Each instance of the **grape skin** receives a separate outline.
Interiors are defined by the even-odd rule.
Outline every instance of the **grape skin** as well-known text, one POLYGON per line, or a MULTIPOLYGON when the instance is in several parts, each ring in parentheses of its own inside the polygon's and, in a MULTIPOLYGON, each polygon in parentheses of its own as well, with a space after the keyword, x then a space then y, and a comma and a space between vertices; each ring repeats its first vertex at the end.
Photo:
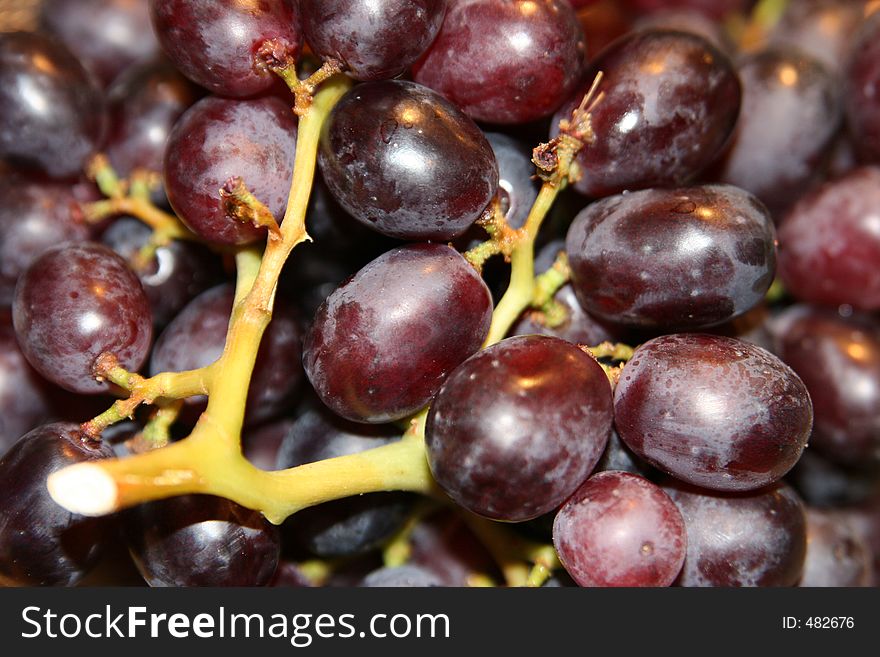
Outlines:
POLYGON ((677 584, 684 587, 751 587, 794 586, 802 574, 806 551, 806 519, 804 505, 790 486, 780 482, 773 486, 748 493, 735 495, 715 493, 677 483, 666 485, 664 489, 681 511, 687 531, 687 556, 677 584))
POLYGON ((834 511, 825 511, 808 508, 806 513, 807 525, 807 547, 803 573, 798 585, 802 587, 859 587, 870 586, 872 579, 872 554, 869 546, 847 519, 845 515, 834 511))
POLYGON ((695 334, 677 334, 656 338, 641 345, 624 368, 614 395, 615 425, 621 438, 636 454, 655 466, 681 480, 713 490, 744 491, 756 489, 778 480, 797 462, 809 438, 813 419, 812 405, 805 385, 795 373, 775 356, 756 346, 726 337, 695 334))
POLYGON ((255 56, 265 41, 276 40, 279 54, 289 56, 294 62, 299 55, 302 40, 299 6, 296 0, 261 0, 257 3, 234 0, 150 0, 151 17, 155 32, 165 53, 182 73, 201 86, 218 95, 237 97, 251 96, 269 91, 276 82, 275 76, 258 65, 255 56))
POLYGON ((414 244, 393 250, 374 260, 331 294, 318 311, 304 342, 304 366, 309 379, 322 401, 338 415, 358 422, 383 423, 410 416, 428 403, 450 371, 479 349, 489 330, 492 311, 491 294, 482 279, 460 254, 445 245, 414 244))
POLYGON ((558 132, 560 120, 569 120, 600 70, 605 74, 599 90, 605 94, 590 116, 595 140, 578 154, 577 161, 584 175, 574 183, 574 188, 586 195, 595 198, 630 190, 681 185, 695 177, 716 157, 735 127, 741 102, 741 86, 730 60, 703 38, 693 34, 663 31, 642 31, 619 39, 601 53, 592 63, 585 76, 586 84, 563 104, 552 120, 552 136, 558 132))
POLYGON ((324 180, 336 200, 355 218, 380 233, 401 239, 447 241, 461 235, 475 222, 495 195, 498 185, 498 168, 491 146, 475 123, 442 96, 427 88, 408 81, 381 81, 364 83, 352 89, 338 102, 324 126, 318 158, 324 180))
POLYGON ((106 114, 103 96, 94 79, 63 45, 43 35, 26 33, 0 34, 0 157, 20 167, 36 170, 56 179, 68 179, 78 175, 101 142, 106 126, 106 114))
POLYGON ((13 308, 13 320, 18 341, 29 363, 46 378, 72 392, 94 394, 108 391, 108 384, 95 381, 93 370, 96 359, 105 352, 113 354, 121 366, 130 371, 137 371, 148 355, 152 337, 152 319, 148 300, 139 281, 122 258, 103 245, 87 242, 80 244, 63 244, 47 251, 34 262, 18 281, 13 308))
POLYGON ((148 12, 148 0, 52 0, 44 3, 39 17, 41 29, 51 34, 64 43, 83 65, 95 73, 106 87, 124 70, 135 62, 153 57, 161 51, 153 32, 148 12))
POLYGON ((0 510, 0 586, 73 586, 94 566, 101 552, 103 543, 109 536, 108 518, 84 518, 66 511, 51 499, 45 483, 49 475, 67 466, 112 457, 110 447, 84 437, 77 425, 70 423, 57 423, 38 427, 21 438, 0 460, 0 478, 6 491, 0 510))
POLYGON ((845 304, 857 309, 880 310, 880 218, 880 166, 861 167, 805 195, 786 216, 779 230, 779 274, 788 291, 800 300, 833 306, 845 304))
POLYGON ((556 516, 553 527, 553 543, 566 570, 580 586, 627 586, 660 587, 671 585, 678 575, 684 562, 686 551, 686 532, 684 522, 676 506, 660 488, 639 476, 628 473, 609 471, 592 476, 564 504, 556 516))
POLYGON ((430 408, 426 428, 427 459, 435 480, 454 501, 472 512, 492 519, 518 522, 533 519, 556 508, 586 479, 602 455, 611 429, 611 392, 606 375, 596 361, 572 344, 557 338, 535 335, 509 338, 476 354, 459 366, 441 387, 430 408))
POLYGON ((278 98, 268 97, 252 100, 232 100, 210 97, 200 101, 190 108, 176 124, 169 138, 165 158, 165 186, 171 205, 186 225, 208 242, 231 245, 245 244, 263 238, 267 230, 237 220, 227 213, 219 191, 231 177, 240 177, 253 195, 268 208, 280 224, 285 212, 295 157, 297 128, 296 119, 288 107, 278 98))
POLYGON ((862 161, 880 163, 880 95, 878 91, 880 87, 880 13, 864 24, 857 36, 845 74, 846 88, 844 92, 848 122, 855 146, 862 161))
POLYGON ((13 301, 15 285, 19 277, 39 255, 62 242, 81 242, 89 240, 92 235, 91 228, 78 218, 75 208, 79 200, 77 192, 71 185, 47 182, 37 182, 13 176, 0 181, 0 194, 5 200, 0 206, 0 305, 9 306, 13 301))
POLYGON ((395 78, 402 73, 426 50, 438 33, 447 9, 447 0, 300 0, 303 19, 303 30, 306 40, 314 53, 324 60, 332 58, 343 63, 348 74, 360 81, 395 78))
POLYGON ((843 111, 837 81, 822 64, 797 49, 763 50, 739 60, 737 68, 743 91, 740 117, 730 146, 726 153, 717 180, 740 187, 756 195, 777 215, 799 198, 805 188, 819 179, 822 174, 821 166, 829 154, 842 121, 843 111))
POLYGON ((866 316, 841 317, 833 310, 797 305, 789 308, 774 320, 772 327, 777 353, 803 380, 809 390, 815 409, 815 423, 810 443, 827 457, 839 463, 857 465, 880 462, 880 326, 873 318, 866 316))
POLYGON ((226 499, 202 495, 187 495, 140 505, 128 512, 125 521, 125 533, 133 559, 142 576, 151 587, 263 586, 269 583, 275 572, 280 556, 280 537, 277 527, 269 524, 259 512, 246 509, 226 499))
POLYGON ((646 329, 694 329, 721 323, 745 312, 761 302, 771 283, 775 267, 775 233, 772 220, 764 207, 751 195, 732 186, 716 185, 666 190, 646 190, 610 197, 592 204, 578 214, 569 229, 566 241, 574 290, 584 309, 599 319, 646 329))
POLYGON ((516 124, 536 120, 551 114, 574 89, 580 78, 584 65, 586 47, 583 33, 571 8, 559 0, 458 0, 451 3, 437 38, 414 69, 415 80, 440 92, 475 120, 501 124, 516 124))

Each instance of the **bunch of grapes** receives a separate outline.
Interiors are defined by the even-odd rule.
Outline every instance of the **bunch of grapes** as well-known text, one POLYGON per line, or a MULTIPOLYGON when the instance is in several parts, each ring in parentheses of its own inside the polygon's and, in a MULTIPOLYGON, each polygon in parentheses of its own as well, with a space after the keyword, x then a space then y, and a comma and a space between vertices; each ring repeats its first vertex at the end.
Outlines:
POLYGON ((873 585, 880 579, 880 11, 868 0, 599 0, 55 0, 42 4, 32 30, 0 33, 0 450, 0 585, 143 584, 154 586, 818 586, 873 585))

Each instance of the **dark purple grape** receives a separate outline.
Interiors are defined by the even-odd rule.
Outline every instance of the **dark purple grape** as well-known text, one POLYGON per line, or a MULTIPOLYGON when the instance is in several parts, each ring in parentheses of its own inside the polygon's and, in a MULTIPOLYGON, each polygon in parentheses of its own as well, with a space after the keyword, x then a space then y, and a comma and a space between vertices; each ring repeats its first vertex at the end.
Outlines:
POLYGON ((274 574, 280 557, 280 538, 277 528, 269 524, 259 512, 246 509, 226 499, 201 495, 187 495, 141 505, 128 512, 126 518, 126 536, 132 556, 142 576, 151 587, 258 586, 268 585, 274 574))
POLYGON ((387 567, 371 572, 361 583, 362 587, 382 588, 397 587, 436 587, 442 585, 438 577, 431 572, 418 566, 409 565, 394 567, 387 567))
MULTIPOLYGON (((220 281, 222 274, 219 260, 203 246, 194 242, 175 240, 167 246, 158 248, 154 257, 144 268, 135 270, 149 301, 155 326, 160 329, 169 322, 197 295, 220 281)), ((102 241, 129 262, 138 255, 140 249, 148 243, 153 231, 140 221, 125 216, 116 220, 102 236, 102 241)))
MULTIPOLYGON (((235 294, 233 285, 225 284, 206 290, 194 299, 175 317, 158 338, 152 352, 150 370, 153 375, 166 371, 178 372, 207 366, 216 361, 223 352, 235 294)), ((289 402, 302 379, 301 358, 301 337, 296 314, 280 298, 276 303, 272 321, 265 333, 257 356, 246 405, 246 422, 253 424, 268 419, 282 410, 289 402)), ((184 402, 200 412, 204 407, 204 397, 193 397, 184 402)))
POLYGON ((139 281, 122 258, 105 246, 91 243, 61 245, 44 252, 21 276, 16 287, 13 314, 15 330, 22 351, 31 365, 47 379, 73 392, 92 394, 108 391, 108 384, 96 381, 93 370, 96 359, 104 353, 111 353, 125 369, 137 372, 149 353, 152 336, 152 320, 148 300, 139 281))
POLYGON ((484 545, 470 530, 459 514, 449 510, 442 510, 427 517, 414 528, 411 537, 411 563, 431 572, 440 580, 441 586, 452 587, 463 587, 471 585, 471 576, 478 575, 494 577, 498 576, 496 563, 484 545))
POLYGON ((813 413, 807 389, 795 373, 779 359, 759 347, 727 337, 696 334, 678 334, 656 338, 640 346, 625 367, 615 391, 614 403, 615 425, 622 440, 640 457, 678 479, 712 490, 731 491, 753 490, 776 481, 794 466, 806 445, 812 426, 813 413))
POLYGON ((579 153, 577 160, 583 175, 573 186, 587 196, 600 197, 628 190, 685 184, 712 162, 733 131, 739 113, 741 92, 739 80, 729 59, 702 37, 681 32, 642 31, 618 40, 595 59, 586 75, 587 83, 553 117, 553 133, 557 132, 560 119, 569 119, 600 70, 605 74, 599 89, 606 95, 592 113, 592 127, 597 139, 579 153))
POLYGON ((799 582, 800 587, 851 587, 870 586, 872 579, 872 553, 864 539, 844 515, 838 512, 807 509, 807 548, 802 577, 799 582))
POLYGON ((694 329, 721 323, 745 312, 761 302, 772 281, 775 268, 775 233, 772 220, 764 207, 751 194, 731 186, 715 185, 665 190, 646 190, 610 197, 591 204, 578 215, 569 229, 566 243, 575 294, 586 311, 599 319, 646 329, 694 329))
POLYGON ((880 13, 862 27, 853 46, 852 55, 845 73, 846 89, 844 95, 848 124, 860 157, 867 162, 880 162, 880 13))
POLYGON ((741 59, 737 67, 742 87, 742 108, 730 149, 726 153, 717 175, 718 180, 740 187, 754 194, 777 214, 795 202, 807 187, 821 177, 821 166, 828 157, 842 119, 842 108, 837 81, 822 64, 797 50, 779 49, 761 51, 741 59))
POLYGON ((243 437, 242 444, 244 456, 250 463, 263 470, 270 471, 275 470, 279 450, 284 440, 294 425, 294 420, 290 418, 282 418, 249 431, 243 437))
POLYGON ((359 80, 393 79, 402 73, 427 49, 438 33, 447 8, 447 0, 308 0, 300 0, 305 38, 314 53, 323 59, 333 58, 343 63, 348 74, 359 80))
POLYGON ((304 364, 307 375, 323 403, 343 417, 360 422, 383 423, 407 417, 428 403, 450 371, 480 348, 491 324, 492 304, 490 292, 477 273, 459 253, 444 245, 414 244, 393 250, 374 260, 334 292, 320 308, 304 342, 304 364))
POLYGON ((265 0, 242 2, 238 0, 150 0, 151 15, 155 32, 164 51, 182 73, 200 85, 219 95, 238 97, 249 96, 268 91, 275 82, 275 76, 259 65, 256 56, 261 47, 269 40, 275 40, 278 57, 288 56, 295 60, 299 55, 302 39, 298 3, 294 0, 265 0))
POLYGON ((790 48, 798 48, 806 54, 817 59, 835 75, 841 74, 849 58, 857 30, 865 20, 867 2, 863 0, 799 0, 787 4, 780 20, 771 30, 769 36, 771 46, 781 45, 790 48))
POLYGON ((429 465, 438 484, 453 500, 470 511, 494 519, 524 522, 557 508, 589 476, 605 448, 611 428, 611 391, 608 379, 596 361, 572 344, 556 338, 535 335, 509 338, 472 356, 454 371, 440 389, 431 406, 426 427, 426 441, 429 465))
POLYGON ((451 3, 436 40, 415 68, 415 80, 440 92, 475 120, 506 124, 524 123, 548 116, 572 93, 581 76, 586 54, 585 39, 575 14, 567 3, 557 0, 458 0, 451 3))
POLYGON ((843 318, 833 311, 794 305, 783 313, 773 323, 778 355, 801 376, 810 393, 815 411, 815 422, 810 444, 835 462, 853 464, 880 463, 880 324, 867 316, 843 318))
POLYGON ((136 64, 125 71, 108 90, 108 102, 110 117, 109 130, 104 150, 115 170, 122 176, 127 176, 137 169, 159 172, 163 171, 165 150, 169 136, 174 125, 181 116, 201 95, 199 90, 163 59, 154 59, 136 64))
POLYGON ((33 370, 20 350, 14 332, 11 315, 8 311, 0 310, 0 454, 4 453, 22 436, 35 427, 48 421, 52 415, 53 410, 51 392, 49 384, 33 370))
POLYGON ((0 506, 0 586, 73 586, 95 565, 108 533, 108 520, 82 517, 68 512, 52 500, 46 487, 46 480, 49 475, 67 466, 112 457, 110 448, 84 436, 77 425, 69 423, 57 423, 38 427, 20 439, 0 460, 0 477, 5 489, 4 501, 0 506))
POLYGON ((66 241, 79 242, 88 240, 91 236, 90 229, 81 218, 76 208, 78 199, 75 191, 71 186, 63 184, 32 182, 11 175, 0 179, 0 195, 4 200, 0 207, 0 305, 8 306, 12 303, 15 285, 19 277, 36 258, 48 249, 66 241))
POLYGON ((498 168, 490 144, 472 121, 436 92, 408 81, 379 81, 356 86, 340 100, 325 124, 319 152, 319 162, 327 187, 347 212, 378 232, 401 239, 446 241, 463 233, 479 217, 495 194, 498 184, 498 168))
POLYGON ((866 310, 880 310, 880 166, 858 168, 842 178, 824 185, 805 196, 786 216, 779 230, 779 274, 787 290, 799 300, 836 306, 844 304, 866 310))
POLYGON ((27 33, 0 34, 0 158, 19 166, 36 169, 53 178, 71 178, 80 173, 102 139, 106 121, 103 95, 93 78, 64 46, 42 35, 27 33))
POLYGON ((148 10, 148 0, 54 0, 42 4, 39 18, 42 29, 56 37, 89 69, 107 86, 126 68, 137 61, 154 56, 159 53, 159 45, 153 33, 148 10))
MULTIPOLYGON (((378 492, 325 503, 300 511, 285 523, 285 536, 291 536, 294 542, 320 557, 336 557, 360 554, 376 548, 390 538, 408 516, 411 499, 407 494, 378 492)), ((391 425, 378 426, 353 423, 337 417, 321 406, 302 415, 291 428, 278 451, 276 469, 285 469, 336 457, 352 454, 383 446, 400 439, 401 430, 391 425)))
POLYGON ((686 587, 775 587, 795 585, 801 576, 806 552, 806 520, 804 505, 791 487, 781 482, 773 486, 745 494, 725 495, 677 484, 663 487, 681 511, 687 532, 687 556, 677 584, 686 587))
POLYGON ((660 488, 639 476, 623 472, 603 472, 589 478, 563 505, 556 516, 553 527, 553 542, 559 557, 566 570, 580 586, 601 587, 663 587, 672 585, 684 563, 686 547, 686 533, 683 519, 675 505, 660 488))
POLYGON ((229 211, 219 192, 231 178, 239 177, 258 200, 267 206, 280 223, 286 208, 295 155, 297 128, 295 116, 282 101, 274 97, 251 100, 230 100, 211 97, 203 99, 190 108, 176 124, 170 135, 165 156, 165 188, 171 205, 183 221, 195 232, 209 242, 228 244, 241 244, 254 241, 265 235, 266 230, 237 220, 229 211))

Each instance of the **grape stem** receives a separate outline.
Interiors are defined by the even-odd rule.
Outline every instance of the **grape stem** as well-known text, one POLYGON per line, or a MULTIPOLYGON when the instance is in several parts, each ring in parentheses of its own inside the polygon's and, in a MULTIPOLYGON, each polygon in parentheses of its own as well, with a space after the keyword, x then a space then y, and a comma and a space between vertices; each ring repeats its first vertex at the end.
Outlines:
MULTIPOLYGON (((235 302, 223 355, 206 371, 199 371, 207 383, 208 405, 188 439, 136 456, 72 466, 50 475, 47 487, 55 500, 68 509, 86 515, 101 515, 144 502, 189 493, 216 494, 262 512, 270 522, 279 523, 298 510, 334 499, 380 490, 404 490, 431 494, 435 489, 425 456, 423 413, 414 420, 411 428, 401 441, 361 453, 325 460, 284 471, 266 472, 253 467, 241 454, 240 441, 247 392, 261 338, 271 318, 278 278, 291 249, 309 238, 305 228, 305 214, 315 172, 317 148, 322 122, 351 83, 342 75, 326 81, 300 120, 295 167, 287 209, 280 230, 281 240, 270 240, 261 259, 253 248, 240 251, 236 259, 239 269, 235 302)), ((152 396, 152 385, 162 376, 179 385, 182 375, 160 375, 146 381, 105 361, 100 375, 131 391, 133 398, 152 396)), ((115 410, 116 416, 130 408, 123 404, 115 410)))
POLYGON ((513 324, 531 304, 536 294, 536 284, 534 270, 534 246, 540 227, 560 192, 572 181, 577 180, 581 173, 574 159, 580 151, 594 140, 590 118, 593 110, 604 96, 598 90, 603 74, 599 72, 592 86, 572 115, 570 120, 560 122, 560 135, 551 141, 536 148, 533 159, 544 181, 523 227, 519 230, 511 254, 511 274, 509 286, 496 308, 484 347, 491 346, 504 338, 513 324))

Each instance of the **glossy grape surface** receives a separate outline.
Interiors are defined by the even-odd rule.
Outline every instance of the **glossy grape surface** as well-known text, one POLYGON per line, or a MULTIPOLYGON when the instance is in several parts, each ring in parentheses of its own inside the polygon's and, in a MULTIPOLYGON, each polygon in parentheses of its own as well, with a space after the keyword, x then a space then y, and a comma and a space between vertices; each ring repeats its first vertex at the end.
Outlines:
POLYGON ((715 185, 667 190, 646 190, 610 197, 591 204, 578 215, 569 229, 566 242, 574 290, 585 310, 600 319, 641 328, 690 329, 718 324, 741 314, 758 304, 771 284, 775 268, 775 232, 768 211, 750 194, 734 187, 715 185))
POLYGON ((108 385, 95 380, 93 369, 96 359, 105 352, 113 354, 121 366, 130 371, 137 371, 149 352, 152 336, 152 320, 148 300, 138 279, 122 258, 105 246, 92 243, 62 244, 43 253, 20 278, 16 288, 13 315, 15 330, 22 351, 32 366, 46 378, 72 392, 92 394, 107 391, 108 385))
POLYGON ((803 572, 799 585, 803 587, 849 587, 870 586, 872 577, 872 554, 870 548, 863 538, 843 514, 815 509, 807 509, 807 546, 803 572))
POLYGON ((81 172, 87 160, 99 146, 104 133, 106 119, 103 96, 94 79, 64 46, 43 35, 27 33, 0 34, 0 158, 16 165, 37 170, 53 178, 72 178, 81 172))
POLYGON ((250 192, 272 212, 279 223, 283 218, 292 177, 296 146, 296 119, 290 109, 278 98, 269 97, 253 100, 232 100, 210 97, 200 101, 190 108, 176 124, 169 138, 165 159, 165 184, 169 201, 182 220, 195 232, 209 242, 225 244, 241 244, 255 241, 265 235, 266 230, 240 221, 230 214, 218 191, 233 177, 241 177, 250 192))
POLYGON ((331 294, 319 310, 304 342, 304 365, 308 377, 321 400, 337 414, 355 421, 377 423, 392 421, 412 414, 428 403, 450 371, 479 349, 488 332, 492 310, 491 296, 484 282, 464 258, 446 245, 414 244, 390 251, 369 264, 331 294))
POLYGON ((127 176, 137 168, 159 173, 163 171, 165 150, 169 136, 174 125, 181 116, 201 95, 201 91, 179 73, 165 59, 155 59, 136 64, 125 71, 112 85, 107 92, 110 121, 107 140, 103 149, 117 173, 122 176, 127 176))
POLYGON ((586 47, 584 37, 573 10, 562 0, 458 0, 451 3, 436 40, 415 68, 415 80, 440 92, 475 120, 501 124, 522 123, 548 116, 572 93, 583 71, 586 47))
POLYGON ((454 371, 440 389, 431 406, 426 427, 426 441, 429 465, 436 481, 454 501, 474 513, 498 520, 525 521, 553 510, 581 484, 595 467, 606 445, 611 426, 611 401, 609 381, 598 363, 571 343, 555 338, 534 335, 510 338, 474 355, 454 371))
POLYGON ((591 477, 564 503, 555 518, 553 529, 553 543, 566 570, 580 586, 631 586, 654 587, 671 585, 678 575, 684 562, 686 549, 686 532, 684 522, 676 506, 660 488, 639 476, 622 472, 603 472, 591 477))
POLYGON ((786 208, 800 196, 806 188, 821 176, 821 168, 830 151, 842 120, 842 105, 839 93, 839 82, 821 63, 798 50, 789 48, 763 51, 740 59, 737 66, 743 92, 741 113, 731 146, 725 156, 718 175, 719 180, 742 188, 754 194, 777 213, 786 208))
POLYGON ((858 152, 862 159, 867 162, 880 162, 880 15, 877 15, 863 26, 853 46, 852 55, 846 70, 846 88, 844 96, 846 105, 848 124, 858 152))
POLYGON ((880 167, 871 166, 855 169, 842 178, 826 184, 805 196, 786 216, 779 230, 779 274, 788 291, 799 300, 835 306, 844 304, 869 311, 880 309, 880 167))
MULTIPOLYGON (((169 245, 157 248, 154 259, 135 271, 149 300, 155 327, 162 328, 169 322, 197 295, 221 281, 222 272, 218 259, 203 246, 195 242, 174 240, 169 245)), ((142 247, 147 246, 153 231, 139 220, 123 217, 116 220, 102 236, 102 242, 131 263, 142 247)))
POLYGON ((663 31, 645 31, 632 34, 617 41, 595 59, 586 74, 586 84, 566 102, 553 117, 553 133, 557 132, 560 119, 569 119, 600 70, 605 74, 600 89, 605 95, 592 114, 592 126, 597 139, 580 152, 577 161, 584 174, 573 186, 590 197, 600 197, 629 190, 685 184, 710 164, 733 131, 739 112, 741 96, 740 83, 730 60, 707 41, 697 35, 663 31))
POLYGON ((82 242, 91 238, 91 230, 78 215, 76 209, 78 199, 74 189, 70 185, 33 182, 11 175, 0 180, 0 194, 5 200, 0 206, 0 305, 9 306, 12 302, 16 283, 19 277, 39 255, 62 242, 82 242))
POLYGON ((622 440, 639 456, 678 479, 712 490, 731 491, 752 490, 777 481, 797 463, 810 435, 813 413, 807 388, 792 370, 772 354, 756 346, 730 338, 697 334, 677 334, 656 338, 641 345, 624 368, 614 396, 615 425, 622 440))
POLYGON ((810 392, 815 411, 815 423, 810 444, 834 461, 853 464, 880 461, 880 325, 868 316, 842 318, 833 311, 794 305, 773 322, 778 355, 799 374, 810 392))
POLYGON ((404 72, 428 47, 439 32, 447 7, 447 0, 344 0, 300 0, 304 36, 313 52, 323 59, 333 58, 342 62, 347 72, 357 80, 373 80, 394 78, 404 72))
POLYGON ((619 471, 635 474, 650 479, 655 478, 659 473, 647 463, 633 453, 620 438, 616 430, 612 429, 607 446, 600 460, 597 464, 594 472, 619 471))
POLYGON ((35 427, 48 421, 53 411, 49 385, 31 367, 21 352, 16 339, 12 324, 11 314, 5 310, 0 312, 0 455, 10 447, 22 436, 35 427))
MULTIPOLYGON (((377 492, 325 503, 300 511, 285 523, 285 532, 297 543, 319 557, 336 557, 360 554, 378 547, 400 528, 410 508, 410 497, 401 493, 377 492)), ((364 425, 343 420, 322 407, 311 410, 300 416, 283 440, 277 456, 276 469, 285 469, 330 458, 352 454, 383 446, 400 439, 401 430, 392 425, 364 425)))
POLYGON ((490 145, 474 122, 435 91, 408 81, 380 81, 356 86, 341 99, 325 124, 319 152, 319 161, 325 182, 336 199, 355 218, 383 234, 403 239, 447 241, 463 233, 478 218, 494 195, 498 185, 498 168, 490 145))
POLYGON ((86 438, 74 423, 57 423, 38 427, 21 438, 0 460, 0 478, 6 491, 0 510, 0 586, 73 586, 88 572, 98 559, 108 528, 108 519, 87 519, 70 513, 53 501, 46 487, 46 477, 63 467, 113 456, 109 447, 86 438))
POLYGON ((125 69, 136 62, 158 54, 160 49, 150 23, 148 0, 53 0, 42 4, 40 19, 41 28, 54 36, 66 46, 82 64, 93 71, 106 87, 125 69))
POLYGON ((141 505, 128 512, 126 519, 126 534, 130 550, 140 573, 151 587, 260 586, 268 584, 275 572, 280 554, 280 540, 277 528, 268 523, 259 512, 250 510, 222 498, 200 495, 187 495, 141 505))
POLYGON ((687 531, 687 556, 677 584, 686 587, 749 587, 794 586, 800 578, 806 553, 806 518, 803 503, 788 485, 780 483, 774 486, 745 494, 725 495, 677 484, 663 487, 681 511, 687 531))
POLYGON ((243 2, 239 0, 150 0, 151 17, 156 34, 165 53, 182 73, 201 86, 219 95, 237 97, 250 96, 268 91, 276 81, 275 75, 259 66, 254 56, 266 41, 276 40, 278 54, 296 59, 300 53, 302 38, 298 2, 291 0, 265 0, 243 2))
MULTIPOLYGON (((152 374, 169 371, 174 372, 200 368, 215 362, 223 352, 235 293, 232 285, 223 284, 212 288, 198 295, 175 317, 158 338, 152 352, 150 370, 152 374)), ((301 337, 297 317, 288 304, 277 300, 272 320, 263 337, 257 356, 246 405, 246 421, 254 423, 270 418, 286 406, 302 379, 301 356, 301 337)), ((203 409, 204 398, 194 397, 184 402, 203 409)))

